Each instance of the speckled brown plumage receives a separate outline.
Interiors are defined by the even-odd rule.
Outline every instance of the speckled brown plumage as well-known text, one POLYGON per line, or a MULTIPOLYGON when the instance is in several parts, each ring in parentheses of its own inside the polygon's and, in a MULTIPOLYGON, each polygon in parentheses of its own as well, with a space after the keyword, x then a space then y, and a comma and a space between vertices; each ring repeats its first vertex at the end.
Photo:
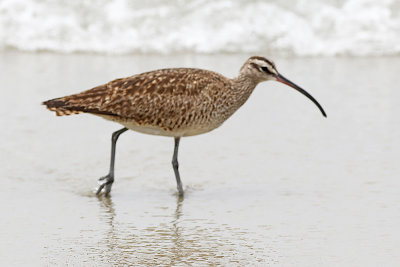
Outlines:
POLYGON ((207 132, 219 126, 235 112, 248 98, 259 82, 270 80, 276 80, 289 85, 304 94, 316 104, 325 116, 323 109, 307 92, 295 85, 278 73, 273 62, 263 57, 255 56, 248 59, 241 68, 239 74, 236 78, 230 79, 212 71, 188 68, 161 69, 114 80, 108 83, 77 94, 54 99, 44 102, 48 109, 56 112, 60 116, 85 112, 97 115, 109 120, 118 122, 130 129, 144 133, 177 137, 195 135, 207 132))
POLYGON ((248 97, 256 84, 252 81, 236 79, 229 79, 215 72, 199 69, 178 68, 174 69, 164 69, 144 73, 125 78, 117 79, 105 84, 80 93, 43 102, 47 107, 59 116, 83 113, 91 113, 120 123, 131 129, 147 133, 174 136, 184 136, 198 134, 212 130, 222 124, 248 97))

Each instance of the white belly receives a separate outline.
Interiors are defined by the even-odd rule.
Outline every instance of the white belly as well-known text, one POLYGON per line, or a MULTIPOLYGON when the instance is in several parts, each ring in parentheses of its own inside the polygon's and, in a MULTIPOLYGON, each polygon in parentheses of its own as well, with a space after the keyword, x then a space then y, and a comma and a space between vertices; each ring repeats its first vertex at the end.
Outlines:
POLYGON ((105 119, 120 123, 127 128, 131 130, 146 134, 164 136, 176 137, 191 136, 197 135, 201 134, 206 133, 220 126, 220 125, 213 126, 209 125, 205 126, 195 126, 177 129, 170 130, 159 127, 152 125, 140 125, 134 121, 122 121, 112 116, 102 115, 98 115, 105 119))

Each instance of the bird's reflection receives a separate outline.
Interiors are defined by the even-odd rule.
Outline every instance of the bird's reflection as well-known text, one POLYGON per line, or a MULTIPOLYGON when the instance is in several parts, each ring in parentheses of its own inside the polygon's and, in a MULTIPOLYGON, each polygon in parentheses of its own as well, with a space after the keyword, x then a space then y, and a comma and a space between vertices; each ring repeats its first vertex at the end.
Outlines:
POLYGON ((179 263, 183 246, 184 243, 182 239, 182 233, 183 229, 179 226, 181 217, 182 215, 182 208, 183 204, 184 196, 179 196, 178 194, 177 199, 177 203, 174 216, 174 220, 172 220, 172 232, 173 248, 172 246, 171 250, 173 253, 174 257, 171 257, 171 265, 174 265, 174 262, 178 261, 179 263))
POLYGON ((100 214, 101 220, 102 220, 106 222, 108 226, 108 231, 107 229, 106 234, 104 237, 104 243, 107 247, 107 251, 112 255, 114 250, 116 246, 117 235, 114 222, 116 215, 114 204, 111 197, 98 197, 100 205, 102 211, 100 214))
POLYGON ((184 199, 184 196, 181 196, 177 195, 177 202, 174 217, 175 219, 171 222, 173 222, 173 226, 174 224, 176 227, 179 222, 179 220, 182 215, 182 207, 184 199))
MULTIPOLYGON (((107 223, 108 228, 102 239, 107 250, 103 252, 102 257, 107 257, 107 262, 112 262, 118 264, 132 263, 132 258, 127 257, 123 253, 129 251, 136 252, 141 250, 145 247, 160 247, 167 240, 172 241, 172 247, 169 246, 168 261, 172 263, 178 261, 185 242, 182 239, 182 234, 183 228, 179 226, 182 215, 182 210, 184 197, 176 195, 176 207, 172 214, 164 216, 153 214, 152 218, 157 217, 161 217, 172 218, 168 224, 162 224, 157 227, 153 227, 145 228, 145 233, 136 227, 134 222, 118 227, 119 223, 115 221, 117 216, 116 208, 111 196, 107 197, 102 196, 98 197, 101 210, 100 214, 100 220, 107 223)), ((136 259, 135 263, 150 263, 145 259, 136 259)))
POLYGON ((184 197, 176 196, 176 207, 171 208, 168 204, 162 201, 155 205, 146 206, 150 202, 146 202, 142 205, 131 206, 124 206, 126 199, 116 205, 111 197, 99 197, 100 210, 99 219, 106 224, 106 228, 101 237, 101 241, 97 243, 97 253, 99 262, 114 265, 166 265, 170 266, 179 265, 192 265, 199 262, 214 264, 221 262, 222 266, 230 260, 226 258, 230 254, 232 262, 238 262, 238 257, 245 262, 253 260, 254 252, 262 256, 263 248, 259 249, 249 245, 258 241, 252 240, 248 241, 246 237, 247 233, 244 229, 234 228, 226 224, 216 224, 212 218, 194 218, 189 216, 183 211, 184 197))
POLYGON ((111 197, 106 197, 100 196, 102 197, 98 197, 100 205, 102 209, 102 214, 105 215, 107 215, 102 218, 107 220, 110 226, 112 226, 113 229, 114 227, 113 223, 116 213, 115 215, 115 211, 114 204, 111 197))

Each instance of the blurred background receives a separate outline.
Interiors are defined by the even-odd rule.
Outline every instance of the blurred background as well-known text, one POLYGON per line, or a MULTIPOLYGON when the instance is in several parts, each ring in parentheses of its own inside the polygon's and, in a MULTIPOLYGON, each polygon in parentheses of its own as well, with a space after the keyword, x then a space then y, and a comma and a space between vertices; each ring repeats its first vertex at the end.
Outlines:
POLYGON ((78 52, 90 52, 112 54, 139 53, 158 53, 163 54, 178 53, 268 53, 297 56, 394 55, 400 53, 400 2, 396 0, 329 0, 325 1, 311 0, 286 0, 278 1, 244 0, 230 1, 194 0, 190 1, 176 0, 152 0, 148 1, 134 0, 97 0, 93 1, 81 0, 68 1, 34 0, 0 0, 0 48, 27 51, 78 52))
POLYGON ((282 0, 278 1, 152 0, 0 0, 0 183, 0 259, 3 266, 294 266, 398 266, 400 241, 400 89, 400 0, 282 0), (145 135, 129 131, 118 140, 116 160, 116 180, 109 198, 95 197, 97 179, 108 172, 111 134, 123 126, 86 114, 58 117, 41 106, 42 101, 83 91, 117 78, 166 67, 194 67, 212 70, 233 78, 247 58, 254 55, 265 56, 274 61, 280 73, 308 91, 320 102, 329 117, 324 118, 314 104, 291 88, 276 82, 260 83, 247 102, 222 126, 207 134, 182 139, 179 152, 180 170, 185 192, 185 198, 177 198, 175 178, 171 165, 173 138, 145 135))

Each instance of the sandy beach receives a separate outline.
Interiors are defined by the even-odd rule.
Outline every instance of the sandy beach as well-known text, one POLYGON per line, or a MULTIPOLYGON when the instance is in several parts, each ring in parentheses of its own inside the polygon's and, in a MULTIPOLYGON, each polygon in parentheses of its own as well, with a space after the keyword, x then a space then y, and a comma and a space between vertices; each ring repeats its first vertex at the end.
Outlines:
POLYGON ((124 265, 207 266, 398 266, 400 241, 400 167, 399 162, 400 140, 400 92, 400 57, 272 58, 282 74, 311 93, 326 110, 328 118, 323 118, 317 108, 305 97, 289 87, 273 82, 261 83, 245 105, 219 129, 204 135, 182 139, 179 153, 180 169, 185 191, 184 199, 177 198, 175 180, 171 164, 174 139, 129 132, 120 137, 117 149, 116 178, 110 198, 97 198, 94 194, 98 178, 108 172, 111 133, 122 127, 91 115, 56 117, 39 103, 45 100, 82 91, 116 78, 165 67, 195 67, 213 70, 230 77, 236 75, 249 54, 201 55, 140 55, 110 56, 82 54, 26 53, 0 52, 0 112, 2 124, 0 149, 1 179, 0 257, 4 266, 120 266, 124 265))

